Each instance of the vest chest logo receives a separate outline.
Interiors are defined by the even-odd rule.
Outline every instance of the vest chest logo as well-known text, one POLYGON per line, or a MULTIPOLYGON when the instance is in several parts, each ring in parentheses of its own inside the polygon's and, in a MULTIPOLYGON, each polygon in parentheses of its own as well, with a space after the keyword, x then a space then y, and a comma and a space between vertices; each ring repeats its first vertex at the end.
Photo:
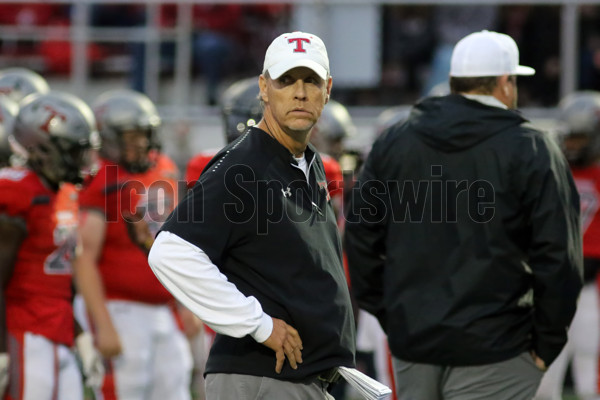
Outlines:
POLYGON ((286 198, 291 197, 291 191, 290 187, 286 187, 285 191, 283 188, 281 190, 283 194, 283 197, 286 198))

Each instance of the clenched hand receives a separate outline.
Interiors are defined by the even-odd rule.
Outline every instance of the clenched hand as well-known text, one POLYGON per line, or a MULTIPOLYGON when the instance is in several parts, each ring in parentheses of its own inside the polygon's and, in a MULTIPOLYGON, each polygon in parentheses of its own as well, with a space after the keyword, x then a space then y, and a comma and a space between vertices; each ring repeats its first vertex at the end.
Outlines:
POLYGON ((120 340, 119 336, 114 327, 111 325, 109 326, 99 326, 97 330, 96 337, 96 342, 98 351, 106 358, 116 357, 122 353, 122 349, 120 340))
POLYGON ((281 372, 286 356, 292 368, 296 369, 298 368, 297 364, 302 362, 302 356, 301 351, 303 348, 301 339, 297 330, 282 320, 276 318, 272 318, 273 322, 273 331, 267 340, 261 343, 276 352, 276 365, 275 370, 278 374, 281 372))
POLYGON ((542 371, 547 371, 548 368, 545 363, 535 352, 536 351, 531 350, 531 355, 538 369, 539 369, 542 371))

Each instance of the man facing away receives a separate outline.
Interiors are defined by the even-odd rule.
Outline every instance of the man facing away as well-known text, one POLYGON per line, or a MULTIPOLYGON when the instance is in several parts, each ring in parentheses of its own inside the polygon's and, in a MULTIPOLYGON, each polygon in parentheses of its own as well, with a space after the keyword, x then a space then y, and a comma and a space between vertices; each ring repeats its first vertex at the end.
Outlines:
POLYGON ((516 75, 533 75, 534 69, 518 65, 518 48, 510 36, 483 30, 464 37, 453 49, 450 76, 451 95, 428 98, 416 104, 406 122, 392 126, 375 142, 350 204, 345 236, 353 289, 361 307, 377 316, 388 336, 399 399, 531 399, 547 366, 556 358, 564 345, 582 282, 581 235, 579 225, 579 199, 568 166, 556 144, 542 133, 523 124, 527 121, 513 110, 517 104, 516 75))
POLYGON ((191 191, 164 224, 149 254, 149 262, 157 277, 174 296, 218 333, 207 361, 206 399, 260 398, 265 399, 328 399, 327 386, 336 379, 335 366, 353 366, 355 334, 350 299, 342 265, 340 241, 321 159, 309 141, 310 133, 329 97, 332 83, 326 49, 321 39, 311 33, 295 32, 282 34, 273 41, 266 52, 263 72, 259 79, 260 97, 264 105, 263 117, 256 127, 250 127, 245 134, 221 150, 208 165, 191 191))

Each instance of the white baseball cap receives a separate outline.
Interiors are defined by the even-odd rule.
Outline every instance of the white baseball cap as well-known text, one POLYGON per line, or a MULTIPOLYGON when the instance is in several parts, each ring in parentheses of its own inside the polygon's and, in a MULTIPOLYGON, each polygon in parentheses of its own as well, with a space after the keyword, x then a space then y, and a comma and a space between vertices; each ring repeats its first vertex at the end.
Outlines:
POLYGON ((264 61, 263 74, 267 71, 272 79, 276 79, 289 70, 298 67, 306 67, 311 69, 318 74, 321 78, 325 80, 329 73, 329 62, 327 52, 323 42, 317 35, 296 31, 298 32, 286 33, 279 36, 271 43, 266 52, 264 61))
POLYGON ((515 41, 509 36, 501 33, 484 30, 479 32, 471 33, 459 41, 454 48, 451 60, 450 77, 480 77, 510 75, 535 75, 535 70, 530 67, 519 65, 519 51, 515 41))

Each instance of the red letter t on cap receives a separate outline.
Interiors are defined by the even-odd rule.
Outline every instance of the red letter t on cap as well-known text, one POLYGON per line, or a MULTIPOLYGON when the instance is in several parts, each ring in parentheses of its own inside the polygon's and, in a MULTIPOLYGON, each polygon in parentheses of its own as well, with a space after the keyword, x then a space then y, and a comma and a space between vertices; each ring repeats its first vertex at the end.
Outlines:
POLYGON ((294 50, 294 52, 306 52, 306 51, 303 47, 302 42, 305 42, 310 43, 310 40, 307 38, 290 38, 289 40, 288 38, 288 43, 296 42, 296 47, 294 50))

